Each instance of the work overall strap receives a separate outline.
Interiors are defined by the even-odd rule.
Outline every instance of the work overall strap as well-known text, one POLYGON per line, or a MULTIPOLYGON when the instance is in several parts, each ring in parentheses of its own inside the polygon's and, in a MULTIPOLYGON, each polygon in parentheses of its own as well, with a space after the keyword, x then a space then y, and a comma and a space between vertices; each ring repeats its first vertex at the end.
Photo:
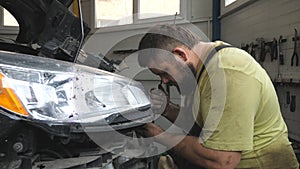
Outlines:
MULTIPOLYGON (((208 65, 210 61, 216 53, 222 49, 230 47, 234 47, 233 46, 227 45, 222 45, 215 47, 208 55, 201 69, 198 77, 197 78, 197 82, 199 86, 199 83, 201 76, 202 75, 204 71, 206 66, 208 66, 208 65)), ((201 128, 199 126, 195 121, 193 125, 193 126, 190 131, 189 134, 196 137, 199 137, 201 132, 201 128)))
POLYGON ((205 68, 205 66, 207 66, 210 61, 215 54, 220 50, 224 48, 232 47, 234 46, 226 45, 221 45, 216 47, 208 54, 208 55, 200 71, 199 75, 197 79, 197 83, 199 83, 199 81, 203 72, 204 72, 205 68))

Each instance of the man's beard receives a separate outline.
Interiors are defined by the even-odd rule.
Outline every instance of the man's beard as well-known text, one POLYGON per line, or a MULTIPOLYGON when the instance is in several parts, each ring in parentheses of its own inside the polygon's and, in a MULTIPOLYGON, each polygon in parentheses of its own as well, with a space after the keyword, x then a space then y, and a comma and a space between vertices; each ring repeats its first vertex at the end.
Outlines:
POLYGON ((181 82, 176 82, 176 84, 170 84, 176 87, 179 93, 184 94, 182 95, 187 95, 192 93, 195 89, 195 85, 197 82, 195 83, 196 71, 195 67, 191 64, 193 63, 187 63, 187 68, 188 66, 189 70, 183 71, 184 75, 181 82), (180 86, 182 89, 184 90, 180 90, 180 86))

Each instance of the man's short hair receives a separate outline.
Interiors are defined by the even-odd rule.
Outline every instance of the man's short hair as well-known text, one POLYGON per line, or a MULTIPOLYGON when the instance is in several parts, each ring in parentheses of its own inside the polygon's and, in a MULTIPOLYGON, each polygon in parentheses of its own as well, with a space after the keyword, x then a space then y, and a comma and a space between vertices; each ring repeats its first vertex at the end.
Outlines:
POLYGON ((140 65, 144 67, 146 67, 148 62, 150 61, 150 58, 156 55, 155 49, 159 49, 164 50, 167 52, 172 52, 173 49, 177 46, 182 46, 182 45, 190 49, 192 49, 200 40, 200 38, 190 31, 178 25, 163 24, 161 25, 157 25, 152 27, 142 38, 139 44, 138 50, 141 51, 145 49, 150 49, 145 53, 146 52, 139 53, 138 60, 140 65))

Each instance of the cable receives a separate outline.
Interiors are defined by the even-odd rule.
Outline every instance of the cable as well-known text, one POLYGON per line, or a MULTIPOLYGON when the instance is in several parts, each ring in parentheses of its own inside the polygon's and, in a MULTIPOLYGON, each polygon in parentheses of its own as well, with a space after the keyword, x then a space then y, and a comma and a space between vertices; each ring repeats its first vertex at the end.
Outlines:
POLYGON ((75 57, 73 62, 77 62, 76 61, 78 57, 83 43, 84 37, 84 28, 83 23, 82 12, 80 0, 77 0, 78 4, 79 19, 80 23, 81 31, 81 37, 80 41, 75 57))

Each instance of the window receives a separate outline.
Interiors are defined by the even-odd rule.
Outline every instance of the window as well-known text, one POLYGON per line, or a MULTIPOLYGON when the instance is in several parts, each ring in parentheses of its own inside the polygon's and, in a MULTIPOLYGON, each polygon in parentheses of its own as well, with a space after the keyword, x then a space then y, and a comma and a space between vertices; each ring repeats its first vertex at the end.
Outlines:
POLYGON ((4 26, 13 27, 17 27, 19 26, 18 23, 11 13, 5 9, 1 7, 0 8, 0 27, 6 27, 4 26))
POLYGON ((236 1, 238 0, 225 0, 225 7, 235 2, 236 1))
POLYGON ((133 23, 133 18, 129 16, 132 15, 133 9, 133 1, 129 0, 97 0, 95 1, 96 13, 96 26, 99 27, 104 27, 114 25, 120 25, 129 24, 133 23))
POLYGON ((139 23, 155 18, 160 18, 161 20, 168 19, 168 16, 173 16, 177 13, 180 14, 180 0, 95 0, 95 10, 96 26, 97 28, 102 27, 114 26, 118 25, 135 24, 139 23))
POLYGON ((179 15, 180 7, 180 0, 141 0, 139 4, 139 8, 137 9, 140 9, 139 14, 139 19, 142 19, 159 17, 171 15, 175 15, 177 12, 179 15))
POLYGON ((7 10, 2 8, 3 10, 3 26, 18 26, 18 22, 16 20, 7 10))
POLYGON ((221 2, 221 16, 225 16, 242 8, 249 5, 250 4, 258 0, 220 0, 221 2))

